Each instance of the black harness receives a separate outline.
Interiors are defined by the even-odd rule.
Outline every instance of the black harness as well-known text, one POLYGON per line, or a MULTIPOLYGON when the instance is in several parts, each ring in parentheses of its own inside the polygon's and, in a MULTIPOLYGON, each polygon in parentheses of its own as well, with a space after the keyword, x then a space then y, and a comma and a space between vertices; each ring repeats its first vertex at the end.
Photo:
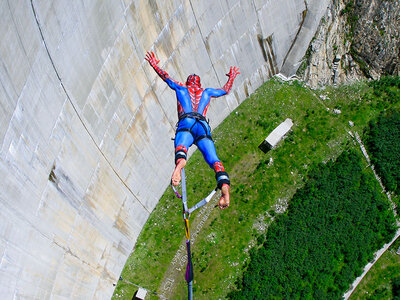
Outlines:
POLYGON ((176 133, 183 131, 185 131, 190 132, 194 139, 194 144, 197 144, 201 140, 206 138, 212 141, 213 141, 211 135, 207 134, 207 133, 208 131, 206 126, 201 122, 199 121, 205 121, 211 130, 208 120, 201 114, 196 112, 189 112, 191 113, 186 113, 180 116, 178 122, 176 126, 178 127, 180 121, 186 118, 191 118, 196 120, 196 122, 189 128, 185 128, 177 129, 176 133), (195 135, 192 130, 196 123, 198 123, 203 127, 204 131, 206 134, 202 135, 201 135, 196 138, 195 135))

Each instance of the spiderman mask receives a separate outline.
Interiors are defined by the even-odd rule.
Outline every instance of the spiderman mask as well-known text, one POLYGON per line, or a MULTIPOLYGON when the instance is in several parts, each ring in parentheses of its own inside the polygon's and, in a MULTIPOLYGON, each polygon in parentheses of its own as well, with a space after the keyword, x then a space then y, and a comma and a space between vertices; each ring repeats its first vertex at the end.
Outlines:
POLYGON ((201 88, 200 78, 199 76, 195 74, 190 74, 192 75, 189 75, 186 82, 186 86, 195 86, 199 88, 201 88))

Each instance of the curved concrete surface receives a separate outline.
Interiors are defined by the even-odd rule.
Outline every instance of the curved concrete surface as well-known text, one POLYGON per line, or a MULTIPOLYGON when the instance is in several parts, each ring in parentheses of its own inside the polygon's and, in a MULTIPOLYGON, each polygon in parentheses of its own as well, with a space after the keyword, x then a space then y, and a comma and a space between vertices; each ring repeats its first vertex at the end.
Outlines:
POLYGON ((0 187, 0 299, 109 299, 120 273, 142 227, 168 184, 173 165, 173 138, 176 119, 176 101, 172 93, 143 59, 147 50, 154 49, 162 64, 173 78, 183 82, 189 73, 201 74, 203 86, 221 87, 226 81, 225 75, 231 65, 239 65, 241 72, 231 94, 211 104, 208 115, 214 128, 244 99, 273 74, 283 70, 289 75, 296 70, 296 65, 304 54, 329 1, 303 0, 206 0, 135 1, 131 0, 86 1, 2 0, 0 4, 0 187))

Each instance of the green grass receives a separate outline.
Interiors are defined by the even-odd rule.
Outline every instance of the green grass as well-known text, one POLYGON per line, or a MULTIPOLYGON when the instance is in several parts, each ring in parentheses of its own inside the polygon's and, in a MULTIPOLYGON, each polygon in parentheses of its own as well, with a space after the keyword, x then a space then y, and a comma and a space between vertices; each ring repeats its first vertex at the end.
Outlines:
POLYGON ((306 183, 291 199, 286 213, 278 216, 268 229, 264 244, 251 253, 251 260, 239 285, 240 289, 229 294, 229 299, 340 299, 356 276, 361 273, 362 269, 372 258, 372 254, 394 235, 394 215, 389 209, 389 202, 375 178, 371 168, 366 168, 367 162, 358 148, 344 151, 335 161, 320 164, 308 174, 306 183))
MULTIPOLYGON (((347 131, 352 130, 361 133, 369 120, 376 117, 382 109, 373 99, 364 100, 362 95, 372 88, 364 84, 312 91, 297 82, 283 83, 271 79, 261 87, 235 110, 213 133, 218 155, 231 177, 231 206, 225 212, 213 208, 192 246, 195 277, 194 296, 198 299, 215 299, 224 298, 235 285, 249 256, 248 251, 265 233, 254 225, 268 223, 275 212, 275 204, 289 200, 297 189, 303 185, 303 179, 310 166, 336 157, 353 142, 347 131), (277 148, 265 154, 259 150, 258 146, 270 132, 287 118, 291 118, 294 123, 291 133, 277 148), (341 114, 332 114, 334 108, 341 109, 341 114), (330 98, 325 100, 318 98, 322 94, 330 98), (349 127, 349 120, 354 121, 355 127, 349 127)), ((121 274, 124 279, 159 293, 163 293, 162 282, 169 276, 176 277, 174 289, 169 292, 170 299, 186 299, 186 284, 183 276, 184 272, 174 271, 169 267, 173 258, 184 240, 184 233, 180 202, 168 188, 150 216, 139 237, 133 252, 121 274)), ((215 185, 214 172, 206 166, 200 154, 197 150, 189 160, 186 167, 189 207, 213 189, 215 185)), ((116 288, 113 299, 130 299, 137 288, 121 280, 116 288)), ((202 216, 196 211, 191 217, 191 228, 195 228, 202 216)))
POLYGON ((400 240, 399 237, 374 265, 351 295, 350 300, 365 299, 393 299, 392 294, 392 280, 395 278, 400 276, 400 255, 396 254, 396 252, 400 246, 400 240))

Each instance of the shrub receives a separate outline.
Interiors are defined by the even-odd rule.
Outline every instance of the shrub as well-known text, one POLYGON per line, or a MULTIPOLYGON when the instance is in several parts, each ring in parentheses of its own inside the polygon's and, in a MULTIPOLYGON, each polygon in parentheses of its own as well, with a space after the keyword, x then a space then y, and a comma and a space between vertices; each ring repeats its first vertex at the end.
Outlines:
POLYGON ((237 291, 230 292, 229 299, 272 299, 276 298, 339 299, 353 281, 362 271, 363 266, 373 257, 373 253, 392 237, 395 231, 393 214, 389 209, 388 202, 372 174, 363 168, 361 155, 353 151, 341 153, 336 161, 318 165, 309 175, 306 185, 297 191, 293 197, 286 213, 277 217, 277 221, 271 224, 262 247, 252 252, 250 262, 237 291))
POLYGON ((368 150, 371 155, 371 161, 375 166, 377 172, 382 179, 382 181, 387 190, 391 191, 399 195, 400 193, 400 188, 399 184, 400 180, 400 157, 399 153, 400 145, 400 112, 395 110, 390 110, 380 114, 377 120, 370 121, 368 128, 365 133, 365 142, 368 150))

